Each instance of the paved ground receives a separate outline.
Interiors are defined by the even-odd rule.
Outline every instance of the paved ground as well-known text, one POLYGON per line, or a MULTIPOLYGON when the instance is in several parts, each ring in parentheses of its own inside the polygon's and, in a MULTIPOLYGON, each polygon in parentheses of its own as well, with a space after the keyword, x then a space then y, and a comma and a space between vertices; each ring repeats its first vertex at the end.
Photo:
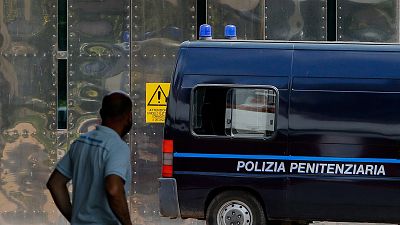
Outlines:
POLYGON ((335 222, 315 222, 311 224, 314 225, 391 225, 393 224, 374 223, 351 223, 335 222))

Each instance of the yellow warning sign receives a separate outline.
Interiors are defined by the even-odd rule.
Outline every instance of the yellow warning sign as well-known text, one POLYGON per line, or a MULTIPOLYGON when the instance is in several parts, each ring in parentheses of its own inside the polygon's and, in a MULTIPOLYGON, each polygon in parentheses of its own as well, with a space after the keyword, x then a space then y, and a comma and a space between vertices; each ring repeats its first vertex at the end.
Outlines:
POLYGON ((146 86, 146 123, 164 123, 165 121, 166 110, 167 104, 167 98, 169 93, 170 85, 169 83, 147 83, 146 86))

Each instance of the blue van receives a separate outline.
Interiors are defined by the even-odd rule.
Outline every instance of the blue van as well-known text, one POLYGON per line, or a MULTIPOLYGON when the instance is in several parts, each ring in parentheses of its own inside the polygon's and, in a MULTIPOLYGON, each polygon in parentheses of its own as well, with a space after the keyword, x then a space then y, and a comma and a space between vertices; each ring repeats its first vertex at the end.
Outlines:
POLYGON ((197 41, 182 43, 180 50, 175 73, 172 78, 164 132, 162 176, 159 180, 160 211, 162 216, 205 219, 209 225, 241 224, 250 225, 268 224, 272 221, 311 221, 316 220, 400 223, 400 46, 384 44, 305 43, 279 43, 247 41, 197 41))

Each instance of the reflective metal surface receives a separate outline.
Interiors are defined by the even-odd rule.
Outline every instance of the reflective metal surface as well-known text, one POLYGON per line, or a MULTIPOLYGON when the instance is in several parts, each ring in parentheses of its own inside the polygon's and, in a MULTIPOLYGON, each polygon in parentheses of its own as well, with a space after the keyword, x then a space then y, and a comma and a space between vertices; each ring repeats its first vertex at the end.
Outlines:
MULTIPOLYGON (((67 143, 71 143, 76 137, 93 129, 99 122, 98 110, 100 109, 103 96, 111 91, 122 90, 129 94, 130 86, 130 7, 130 0, 112 0, 96 1, 68 0, 68 92, 67 96, 68 100, 68 124, 67 143)), ((58 158, 65 154, 62 147, 59 151, 58 158)))
POLYGON ((214 38, 224 38, 224 26, 228 24, 233 24, 237 26, 238 32, 238 39, 260 40, 265 39, 271 40, 312 41, 317 41, 326 40, 326 17, 327 13, 326 8, 327 5, 326 0, 271 0, 267 1, 257 0, 246 1, 234 0, 207 0, 207 20, 213 27, 214 38))
POLYGON ((0 224, 63 224, 48 191, 45 186, 49 174, 57 159, 56 145, 56 89, 57 85, 55 57, 54 53, 56 41, 56 0, 42 0, 38 1, 26 0, 2 0, 0 4, 0 138, 0 224))
MULTIPOLYGON (((112 91, 121 90, 129 94, 130 88, 130 14, 131 6, 129 0, 112 0, 96 1, 68 0, 68 7, 68 102, 68 124, 67 143, 71 143, 76 137, 93 129, 99 122, 98 110, 100 109, 103 96, 112 91)), ((64 154, 61 148, 58 155, 61 156, 64 154)))
POLYGON ((260 40, 264 39, 264 21, 263 17, 264 1, 262 0, 245 0, 247 1, 239 0, 207 0, 207 21, 213 28, 213 38, 219 39, 224 38, 224 28, 227 24, 231 24, 236 25, 237 29, 237 39, 253 40, 260 40))
POLYGON ((117 0, 91 1, 69 0, 68 5, 68 51, 69 55, 68 60, 69 69, 68 74, 68 138, 69 142, 73 141, 79 134, 84 133, 94 128, 98 121, 98 111, 101 105, 102 97, 107 93, 116 90, 121 90, 129 93, 130 77, 129 45, 130 31, 130 0, 117 0))
MULTIPOLYGON (((131 94, 134 104, 134 123, 129 142, 132 147, 133 184, 129 200, 134 224, 205 224, 201 221, 189 220, 172 220, 161 218, 158 212, 158 186, 157 179, 160 175, 161 159, 162 124, 145 124, 145 105, 146 83, 158 83, 169 82, 174 68, 178 47, 182 41, 196 39, 196 0, 68 0, 68 131, 56 131, 57 74, 57 0, 0 0, 0 224, 67 224, 56 208, 45 186, 48 177, 56 162, 64 155, 69 143, 79 135, 93 129, 98 122, 98 113, 103 95, 114 90, 122 90, 131 94)), ((223 38, 224 25, 235 24, 238 29, 238 39, 303 40, 326 40, 326 0, 207 0, 207 19, 214 29, 214 38, 223 38)), ((399 42, 398 0, 338 0, 338 41, 366 41, 399 42)))
POLYGON ((343 41, 377 42, 399 42, 399 1, 395 0, 374 0, 370 1, 350 0, 337 0, 337 7, 338 23, 337 28, 338 40, 343 41))
POLYGON ((131 209, 134 224, 146 225, 151 224, 203 224, 205 223, 189 220, 184 221, 178 220, 172 220, 160 217, 159 213, 158 198, 158 183, 157 178, 161 177, 161 162, 162 124, 146 124, 145 115, 146 97, 146 83, 156 83, 169 82, 175 65, 176 55, 179 46, 182 41, 196 38, 196 0, 132 0, 132 46, 131 95, 134 101, 134 120, 133 128, 131 132, 131 141, 133 160, 133 196, 131 199, 131 209))
POLYGON ((321 41, 326 40, 326 18, 327 12, 326 8, 327 4, 327 0, 267 0, 265 4, 265 39, 272 40, 308 41, 321 41))

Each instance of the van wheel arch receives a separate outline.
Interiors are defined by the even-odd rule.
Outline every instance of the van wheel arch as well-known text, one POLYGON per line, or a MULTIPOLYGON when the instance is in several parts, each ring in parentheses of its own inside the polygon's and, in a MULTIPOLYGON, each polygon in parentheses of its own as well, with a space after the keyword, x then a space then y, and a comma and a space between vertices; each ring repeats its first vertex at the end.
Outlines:
POLYGON ((263 212, 266 218, 267 219, 268 219, 268 215, 266 206, 265 205, 263 199, 260 194, 256 191, 250 188, 238 187, 220 187, 222 188, 217 188, 211 191, 208 195, 206 201, 204 205, 204 218, 206 218, 207 212, 207 210, 212 200, 218 195, 219 195, 224 192, 231 191, 238 191, 245 192, 249 194, 259 201, 263 209, 263 212))

